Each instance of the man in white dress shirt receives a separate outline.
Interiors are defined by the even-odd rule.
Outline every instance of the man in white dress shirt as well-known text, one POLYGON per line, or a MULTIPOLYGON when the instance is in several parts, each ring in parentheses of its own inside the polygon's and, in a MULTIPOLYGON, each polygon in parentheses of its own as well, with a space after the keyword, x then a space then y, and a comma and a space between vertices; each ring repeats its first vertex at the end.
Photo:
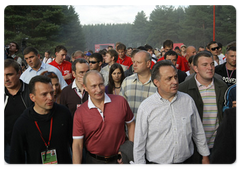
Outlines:
POLYGON ((189 95, 178 91, 178 80, 176 68, 171 62, 164 60, 155 64, 152 71, 152 80, 157 88, 157 92, 146 99, 142 102, 138 109, 134 140, 134 162, 138 164, 149 163, 167 164, 176 163, 191 163, 189 158, 192 156, 194 149, 192 138, 196 144, 199 153, 203 156, 202 163, 209 163, 208 155, 210 154, 207 144, 205 134, 197 109, 193 100, 189 95))

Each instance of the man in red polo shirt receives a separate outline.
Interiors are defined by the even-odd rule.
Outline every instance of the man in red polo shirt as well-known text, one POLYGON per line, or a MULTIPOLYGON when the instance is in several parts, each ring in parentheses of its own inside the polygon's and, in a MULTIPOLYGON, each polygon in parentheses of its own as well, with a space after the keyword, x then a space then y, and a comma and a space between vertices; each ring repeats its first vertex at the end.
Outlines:
POLYGON ((52 65, 60 70, 64 79, 68 85, 72 83, 72 78, 73 80, 72 73, 72 64, 70 62, 66 61, 65 62, 65 58, 67 54, 67 50, 64 46, 60 45, 58 45, 55 49, 55 53, 56 57, 55 60, 54 60, 50 63, 48 64, 52 65))
POLYGON ((126 46, 124 44, 120 44, 116 47, 118 48, 116 49, 118 53, 118 58, 117 63, 127 66, 129 68, 133 63, 130 57, 126 56, 126 46))
POLYGON ((85 89, 89 95, 89 99, 79 107, 76 111, 74 116, 73 129, 73 143, 72 147, 73 155, 73 163, 76 164, 81 163, 82 159, 82 154, 83 146, 85 145, 88 152, 86 156, 86 163, 91 164, 106 164, 104 163, 112 164, 121 162, 118 158, 118 151, 120 147, 125 141, 125 132, 124 128, 126 122, 128 130, 128 136, 129 140, 133 142, 134 138, 134 134, 135 126, 134 116, 126 100, 122 96, 116 95, 106 94, 105 91, 103 75, 95 70, 91 70, 85 74, 83 80, 83 85, 85 89))

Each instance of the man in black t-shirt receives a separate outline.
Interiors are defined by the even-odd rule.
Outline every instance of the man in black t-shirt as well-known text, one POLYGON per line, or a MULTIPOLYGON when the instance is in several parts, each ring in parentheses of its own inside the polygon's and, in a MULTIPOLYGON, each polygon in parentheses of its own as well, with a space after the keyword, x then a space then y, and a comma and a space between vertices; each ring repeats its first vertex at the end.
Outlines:
POLYGON ((216 66, 215 71, 217 74, 221 75, 223 80, 228 86, 229 87, 234 84, 236 83, 236 48, 234 45, 233 47, 229 47, 227 50, 226 57, 226 63, 216 66))
POLYGON ((34 103, 30 100, 29 95, 29 89, 27 84, 25 84, 21 79, 20 81, 21 70, 19 64, 15 61, 11 59, 8 59, 4 60, 4 113, 4 157, 6 162, 8 163, 10 162, 11 138, 13 127, 16 121, 26 108, 32 105, 34 103))

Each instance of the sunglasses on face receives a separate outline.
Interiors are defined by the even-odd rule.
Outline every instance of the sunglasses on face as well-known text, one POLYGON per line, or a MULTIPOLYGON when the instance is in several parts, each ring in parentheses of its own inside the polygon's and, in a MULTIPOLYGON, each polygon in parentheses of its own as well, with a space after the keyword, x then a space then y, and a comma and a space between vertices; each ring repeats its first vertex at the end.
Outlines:
POLYGON ((96 61, 89 61, 89 65, 91 62, 91 64, 95 64, 99 62, 96 61))
POLYGON ((215 51, 217 49, 218 51, 219 47, 215 47, 210 49, 213 51, 215 51))

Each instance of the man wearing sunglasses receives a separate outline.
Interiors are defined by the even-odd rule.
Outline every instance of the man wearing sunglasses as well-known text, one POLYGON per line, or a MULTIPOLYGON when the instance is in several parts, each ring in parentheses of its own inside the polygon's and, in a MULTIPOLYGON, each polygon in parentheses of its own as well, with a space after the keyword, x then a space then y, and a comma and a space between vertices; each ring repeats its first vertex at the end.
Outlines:
POLYGON ((94 53, 90 56, 89 57, 89 62, 90 70, 98 70, 96 71, 100 72, 103 61, 103 58, 101 54, 99 53, 94 53))
POLYGON ((213 56, 214 60, 214 64, 215 66, 219 65, 218 50, 219 49, 218 44, 216 41, 210 41, 212 42, 208 43, 207 48, 207 50, 211 52, 213 56))

